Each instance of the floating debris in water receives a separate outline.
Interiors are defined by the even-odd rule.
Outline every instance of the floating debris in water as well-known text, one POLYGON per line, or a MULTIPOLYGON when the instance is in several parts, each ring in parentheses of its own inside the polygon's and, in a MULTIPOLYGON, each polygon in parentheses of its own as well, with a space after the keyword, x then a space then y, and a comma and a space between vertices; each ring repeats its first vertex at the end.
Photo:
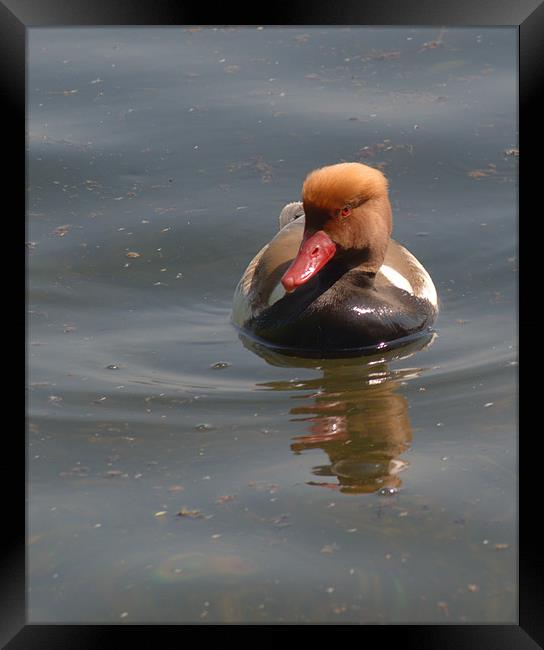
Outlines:
POLYGON ((485 406, 483 407, 488 408, 494 405, 494 403, 493 402, 489 402, 483 405, 485 406))
POLYGON ((400 58, 400 51, 392 51, 374 50, 374 48, 371 52, 361 59, 362 62, 365 62, 373 60, 386 61, 392 60, 396 60, 400 58))
POLYGON ((210 366, 211 369, 221 369, 226 368, 231 366, 231 363, 229 362, 220 361, 215 363, 210 366))
POLYGON ((232 495, 221 495, 216 501, 216 503, 221 504, 231 501, 233 501, 235 497, 232 495))
POLYGON ((338 547, 336 543, 332 543, 334 544, 327 544, 322 547, 320 552, 326 554, 331 554, 335 553, 338 549, 338 547))
POLYGON ((209 431, 213 429, 214 427, 210 424, 206 423, 202 423, 195 426, 194 429, 198 431, 209 431))
POLYGON ((519 148, 515 147, 511 148, 504 150, 504 154, 508 156, 519 157, 519 148))
POLYGON ((204 516, 201 511, 197 510, 190 510, 185 507, 181 507, 183 508, 177 513, 177 516, 191 518, 203 518, 204 516))
MULTIPOLYGON (((393 144, 390 139, 385 139, 380 143, 376 143, 369 145, 367 145, 359 149, 358 154, 360 159, 365 159, 370 157, 374 157, 377 153, 400 150, 406 150, 411 154, 413 153, 414 145, 405 143, 399 144, 393 144)), ((375 114, 371 114, 370 117, 375 117, 375 114)))
POLYGON ((496 166, 490 162, 487 169, 478 169, 467 172, 467 174, 470 178, 477 179, 488 177, 497 173, 496 166))
POLYGON ((142 255, 140 253, 132 251, 130 251, 126 253, 126 257, 133 258, 138 258, 142 255))
POLYGON ((259 482, 253 480, 247 483, 248 487, 254 488, 260 491, 268 490, 271 495, 277 492, 280 486, 278 484, 259 482))
POLYGON ((479 591, 479 589, 478 585, 474 584, 469 584, 468 583, 467 588, 469 591, 474 593, 479 591))
POLYGON ((68 224, 57 227, 52 233, 60 237, 64 237, 70 230, 72 226, 68 224))
POLYGON ((110 364, 106 366, 106 369, 115 370, 119 369, 119 366, 116 364, 110 364))
POLYGON ((154 514, 155 517, 159 517, 163 516, 167 514, 167 511, 159 511, 154 514))
POLYGON ((273 177, 273 169, 271 165, 264 160, 262 156, 258 155, 251 158, 247 161, 231 163, 227 165, 227 170, 232 173, 242 170, 249 170, 260 175, 262 183, 268 183, 272 181, 273 177))
MULTIPOLYGON (((77 89, 68 89, 70 90, 54 91, 47 91, 46 94, 49 95, 64 95, 66 96, 75 94, 79 92, 79 90, 77 89)), ((69 61, 63 61, 64 64, 69 63, 69 61)))
POLYGON ((90 468, 83 466, 77 464, 76 466, 67 471, 58 473, 60 477, 74 476, 83 477, 89 476, 90 468))
POLYGON ((277 527, 281 528, 284 527, 288 527, 292 525, 289 521, 290 515, 291 514, 285 513, 279 516, 279 517, 272 519, 272 523, 277 527))
POLYGON ((447 603, 443 601, 439 601, 438 603, 437 601, 437 607, 443 612, 446 617, 449 617, 449 610, 448 605, 447 603))
POLYGON ((424 42, 420 50, 418 50, 418 53, 431 49, 435 49, 443 46, 443 37, 445 33, 445 29, 441 29, 436 39, 426 42, 424 42))

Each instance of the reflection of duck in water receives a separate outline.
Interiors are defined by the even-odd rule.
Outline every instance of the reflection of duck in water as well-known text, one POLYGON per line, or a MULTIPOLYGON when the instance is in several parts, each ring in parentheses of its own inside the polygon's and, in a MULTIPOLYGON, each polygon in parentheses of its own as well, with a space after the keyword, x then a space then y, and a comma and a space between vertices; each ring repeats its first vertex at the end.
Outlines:
MULTIPOLYGON (((389 370, 386 363, 393 358, 390 352, 388 360, 384 357, 377 358, 366 364, 337 365, 331 362, 322 362, 323 377, 297 382, 271 382, 259 385, 274 390, 313 391, 309 394, 293 395, 294 399, 304 400, 303 405, 291 407, 290 414, 298 417, 294 419, 308 424, 308 434, 295 437, 290 448, 296 453, 319 448, 327 454, 330 463, 313 468, 313 473, 323 479, 310 481, 309 485, 328 487, 346 493, 369 493, 384 489, 396 489, 402 484, 399 474, 408 464, 399 458, 411 446, 412 434, 406 397, 397 392, 400 380, 419 374, 419 369, 389 370)), ((266 354, 265 358, 275 365, 288 365, 288 357, 266 354)), ((428 346, 430 339, 416 347, 428 346)), ((403 358, 410 355, 404 350, 403 358)), ((261 348, 258 352, 263 356, 261 348)))
POLYGON ((306 357, 345 357, 363 353, 370 348, 402 343, 429 331, 438 313, 436 289, 427 271, 410 252, 391 239, 392 217, 386 179, 380 171, 359 163, 343 163, 314 170, 305 180, 302 191, 302 203, 288 204, 280 216, 280 231, 251 261, 236 289, 233 306, 233 322, 245 332, 277 350, 306 357))

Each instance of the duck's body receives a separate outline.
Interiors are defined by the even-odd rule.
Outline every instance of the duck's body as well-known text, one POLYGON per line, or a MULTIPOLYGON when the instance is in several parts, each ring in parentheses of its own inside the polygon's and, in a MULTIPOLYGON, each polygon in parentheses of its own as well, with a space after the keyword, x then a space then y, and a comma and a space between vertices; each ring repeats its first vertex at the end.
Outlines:
MULTIPOLYGON (((250 262, 234 294, 233 322, 266 345, 301 355, 338 356, 409 338, 428 331, 438 312, 436 290, 428 273, 412 254, 390 238, 390 209, 387 195, 366 198, 353 208, 350 203, 347 216, 330 217, 337 208, 323 207, 318 191, 325 185, 326 196, 334 195, 335 188, 329 181, 342 171, 342 181, 355 171, 356 180, 364 180, 370 175, 372 181, 380 182, 381 173, 363 165, 348 163, 318 170, 317 184, 310 174, 304 186, 304 203, 288 204, 280 216, 280 231, 250 262)), ((362 194, 355 191, 351 204, 356 204, 362 194)))

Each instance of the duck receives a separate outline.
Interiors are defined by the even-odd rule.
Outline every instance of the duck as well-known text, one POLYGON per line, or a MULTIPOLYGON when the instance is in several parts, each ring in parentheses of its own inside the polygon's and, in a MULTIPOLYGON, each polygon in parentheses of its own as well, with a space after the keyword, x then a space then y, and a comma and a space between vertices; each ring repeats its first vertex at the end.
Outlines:
POLYGON ((303 181, 301 200, 287 204, 280 213, 278 233, 251 260, 235 289, 231 320, 243 335, 266 347, 290 355, 325 358, 354 356, 406 344, 421 336, 428 336, 439 312, 438 295, 430 275, 414 255, 392 238, 392 213, 386 177, 380 170, 358 162, 343 162, 312 170, 303 181))

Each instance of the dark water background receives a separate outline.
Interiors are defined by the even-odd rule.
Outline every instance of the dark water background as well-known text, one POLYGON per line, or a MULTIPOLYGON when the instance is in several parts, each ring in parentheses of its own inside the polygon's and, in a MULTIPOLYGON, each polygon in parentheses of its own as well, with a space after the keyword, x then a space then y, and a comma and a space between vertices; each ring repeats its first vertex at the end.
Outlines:
POLYGON ((517 177, 517 34, 515 29, 317 28, 159 29, 30 29, 28 80, 28 466, 29 470, 28 575, 30 622, 349 622, 508 623, 517 621, 517 427, 516 423, 517 177), (382 168, 390 180, 395 237, 422 261, 435 281, 442 302, 436 338, 428 348, 399 358, 282 365, 282 359, 265 360, 244 346, 229 321, 232 292, 248 261, 276 232, 278 213, 286 202, 299 199, 301 181, 311 168, 354 159, 382 168))

